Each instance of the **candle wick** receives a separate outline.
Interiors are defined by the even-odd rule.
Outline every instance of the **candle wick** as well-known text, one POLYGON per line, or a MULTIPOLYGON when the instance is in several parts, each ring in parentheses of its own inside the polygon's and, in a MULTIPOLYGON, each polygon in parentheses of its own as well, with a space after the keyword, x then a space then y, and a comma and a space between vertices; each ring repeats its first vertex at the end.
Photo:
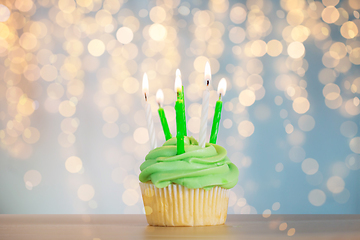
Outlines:
POLYGON ((161 108, 161 105, 159 101, 158 104, 159 108, 161 108))
POLYGON ((209 86, 210 82, 210 80, 208 78, 206 81, 207 86, 209 86))
POLYGON ((148 94, 144 93, 145 101, 147 101, 147 95, 148 94))
POLYGON ((221 93, 219 93, 219 102, 221 99, 221 93))

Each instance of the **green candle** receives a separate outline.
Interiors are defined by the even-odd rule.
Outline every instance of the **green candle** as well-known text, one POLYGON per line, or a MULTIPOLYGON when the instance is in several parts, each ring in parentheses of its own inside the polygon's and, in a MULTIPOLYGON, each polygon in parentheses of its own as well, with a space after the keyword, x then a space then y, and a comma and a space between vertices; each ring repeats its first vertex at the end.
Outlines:
POLYGON ((184 133, 183 114, 183 101, 178 98, 178 99, 175 104, 176 115, 176 119, 177 135, 176 134, 177 140, 177 154, 181 154, 185 152, 184 147, 184 133))
POLYGON ((211 131, 210 140, 209 142, 213 144, 216 144, 217 137, 218 133, 221 115, 222 105, 221 97, 225 95, 226 89, 226 81, 223 77, 219 83, 218 88, 219 99, 216 103, 214 115, 212 128, 211 131))
POLYGON ((165 137, 166 140, 168 140, 173 137, 172 136, 170 132, 167 120, 165 114, 164 110, 162 107, 162 105, 164 97, 163 91, 160 89, 159 89, 156 94, 156 100, 159 106, 159 107, 158 111, 159 115, 163 130, 165 137))
POLYGON ((175 89, 177 93, 177 100, 175 104, 176 118, 177 136, 176 134, 177 140, 177 154, 181 154, 185 152, 184 141, 184 131, 185 133, 184 124, 184 104, 182 99, 181 98, 182 87, 181 86, 181 80, 179 76, 177 76, 175 82, 175 89))
POLYGON ((221 116, 222 105, 222 101, 219 99, 216 103, 215 111, 213 121, 210 138, 210 143, 216 144, 217 137, 218 133, 220 120, 221 116))
POLYGON ((186 118, 185 103, 184 90, 184 86, 182 86, 181 98, 183 102, 183 114, 184 130, 184 136, 187 136, 187 131, 186 122, 186 118))

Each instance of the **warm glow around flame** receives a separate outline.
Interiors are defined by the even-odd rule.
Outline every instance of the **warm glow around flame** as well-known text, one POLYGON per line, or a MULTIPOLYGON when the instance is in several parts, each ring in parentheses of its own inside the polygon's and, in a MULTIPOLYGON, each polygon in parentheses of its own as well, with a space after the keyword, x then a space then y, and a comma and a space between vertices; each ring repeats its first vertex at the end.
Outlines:
POLYGON ((226 82, 225 78, 222 78, 219 83, 217 92, 220 97, 220 93, 221 95, 221 97, 225 95, 227 86, 227 82, 226 82))
POLYGON ((179 69, 177 69, 176 73, 175 86, 175 90, 176 92, 180 92, 182 91, 182 87, 181 74, 179 69))
POLYGON ((206 62, 204 75, 204 79, 207 85, 209 85, 211 80, 211 71, 209 62, 206 62))
POLYGON ((146 101, 149 94, 149 87, 148 78, 146 73, 144 73, 143 78, 142 86, 142 90, 145 96, 146 101))
POLYGON ((176 76, 179 76, 181 79, 181 73, 179 69, 177 69, 176 72, 176 76))
POLYGON ((160 89, 159 89, 156 94, 156 99, 157 103, 161 106, 163 104, 164 96, 163 91, 160 89))

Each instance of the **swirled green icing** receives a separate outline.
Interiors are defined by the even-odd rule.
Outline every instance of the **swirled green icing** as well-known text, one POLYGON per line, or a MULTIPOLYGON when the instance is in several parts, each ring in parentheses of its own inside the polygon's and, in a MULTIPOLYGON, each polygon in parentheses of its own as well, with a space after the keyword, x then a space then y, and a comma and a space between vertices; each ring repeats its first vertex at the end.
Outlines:
POLYGON ((177 155, 176 138, 175 136, 164 143, 161 147, 151 150, 145 158, 145 162, 140 167, 141 172, 138 179, 142 182, 151 181, 158 188, 162 188, 174 183, 193 189, 198 188, 210 189, 215 186, 219 186, 228 189, 234 187, 238 181, 239 171, 237 167, 231 162, 227 156, 227 151, 221 146, 214 144, 206 144, 206 148, 201 148, 193 137, 185 137, 185 153, 177 155))

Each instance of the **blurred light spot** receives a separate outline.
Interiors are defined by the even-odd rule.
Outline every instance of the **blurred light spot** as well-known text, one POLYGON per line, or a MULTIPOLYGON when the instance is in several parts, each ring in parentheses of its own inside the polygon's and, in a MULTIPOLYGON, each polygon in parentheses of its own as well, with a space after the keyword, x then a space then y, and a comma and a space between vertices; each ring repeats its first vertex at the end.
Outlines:
POLYGON ((348 168, 352 170, 356 170, 360 169, 360 155, 356 154, 351 154, 347 156, 345 160, 345 163, 348 168))
POLYGON ((287 134, 291 134, 294 130, 294 129, 293 125, 289 123, 290 124, 288 124, 285 126, 285 130, 287 134))
POLYGON ((282 231, 286 230, 287 228, 287 223, 285 222, 281 223, 279 226, 279 230, 282 231))
POLYGON ((358 29, 355 23, 351 21, 347 21, 349 22, 345 22, 341 27, 340 31, 342 36, 347 39, 351 39, 357 36, 358 32, 358 29))
POLYGON ((318 171, 319 167, 319 166, 318 162, 314 159, 311 158, 307 158, 302 162, 301 167, 304 173, 308 175, 312 175, 314 174, 318 171))
POLYGON ((352 138, 353 137, 357 134, 358 128, 357 124, 355 122, 351 121, 347 121, 343 123, 342 123, 340 127, 340 131, 342 135, 348 138, 352 138))
POLYGON ((295 112, 300 113, 298 114, 303 114, 307 112, 308 111, 310 107, 310 103, 309 103, 308 99, 307 99, 303 97, 299 97, 294 100, 292 105, 295 112))
POLYGON ((326 99, 330 100, 334 100, 338 98, 340 94, 340 90, 339 86, 333 83, 329 83, 325 85, 323 89, 323 94, 326 99))
POLYGON ((240 24, 245 21, 246 17, 246 13, 247 14, 244 8, 240 6, 233 6, 230 12, 230 18, 232 22, 236 24, 240 24))
POLYGON ((166 11, 160 6, 154 6, 150 11, 149 16, 151 20, 155 23, 159 23, 163 22, 166 18, 166 11))
POLYGON ((93 198, 95 194, 95 190, 94 189, 91 185, 87 184, 82 184, 78 189, 77 194, 80 200, 84 201, 88 201, 92 199, 93 198))
POLYGON ((349 145, 351 150, 355 153, 360 154, 360 137, 354 137, 356 138, 352 138, 350 141, 349 145))
POLYGON ((351 8, 356 9, 360 9, 360 2, 359 4, 358 0, 349 0, 349 4, 351 8))
POLYGON ((341 59, 345 57, 347 53, 346 45, 344 43, 340 42, 335 42, 335 43, 331 45, 329 52, 332 57, 336 59, 341 59))
POLYGON ((23 139, 26 143, 33 144, 37 142, 38 142, 39 138, 40 138, 40 134, 39 130, 33 127, 28 127, 30 128, 26 128, 23 133, 23 139))
POLYGON ((287 110, 283 109, 281 109, 280 112, 280 117, 283 119, 287 118, 288 114, 287 110))
POLYGON ((340 16, 339 11, 333 6, 327 6, 322 12, 322 17, 323 21, 330 24, 336 22, 340 16))
POLYGON ((289 152, 289 157, 291 161, 296 162, 300 162, 304 160, 306 156, 306 152, 305 151, 302 147, 296 146, 295 146, 291 148, 289 152))
POLYGON ((238 126, 238 131, 240 135, 244 137, 248 137, 252 135, 254 132, 255 128, 252 122, 248 121, 249 120, 245 120, 241 122, 240 122, 238 126))
POLYGON ((283 100, 281 96, 276 96, 274 100, 275 104, 279 106, 283 103, 283 100))
POLYGON ((246 168, 250 166, 252 163, 252 159, 250 157, 246 156, 247 157, 243 157, 243 159, 241 161, 242 166, 246 168))
POLYGON ((355 48, 350 52, 349 57, 350 62, 351 62, 356 65, 360 65, 360 47, 356 47, 358 48, 355 48))
POLYGON ((313 117, 309 115, 303 115, 299 118, 298 122, 299 128, 303 131, 311 131, 315 126, 315 121, 313 117))
POLYGON ((78 173, 82 168, 82 162, 80 158, 75 156, 71 156, 66 160, 65 165, 66 170, 70 172, 71 173, 78 173))
POLYGON ((293 236, 295 233, 295 228, 290 228, 287 233, 288 236, 293 236))
POLYGON ((269 218, 271 215, 271 210, 269 209, 267 209, 263 211, 262 216, 265 218, 269 218))
POLYGON ((201 73, 204 72, 204 67, 207 61, 208 63, 209 59, 208 58, 203 56, 200 56, 198 57, 194 60, 194 64, 193 65, 195 70, 201 73))
POLYGON ((315 206, 320 206, 324 204, 326 200, 326 196, 324 192, 322 190, 318 189, 311 190, 308 196, 308 199, 311 204, 315 206))
POLYGON ((190 132, 195 133, 199 133, 200 119, 199 117, 193 117, 188 120, 187 126, 190 132))
POLYGON ((182 15, 186 16, 190 14, 190 9, 188 7, 184 6, 180 6, 178 9, 178 12, 182 15))
POLYGON ((288 23, 293 26, 294 26, 298 25, 302 23, 304 19, 304 15, 302 11, 303 10, 297 9, 293 9, 289 11, 286 18, 288 23))
POLYGON ((272 210, 276 211, 280 209, 280 203, 279 202, 275 202, 272 206, 272 210))
POLYGON ((259 57, 263 56, 264 54, 265 56, 267 46, 265 42, 262 40, 255 40, 251 45, 251 52, 254 56, 259 57))
POLYGON ((145 211, 145 215, 149 215, 152 214, 153 210, 150 206, 146 206, 144 207, 145 211))
POLYGON ((75 114, 76 110, 76 107, 74 103, 68 100, 64 100, 66 101, 61 102, 59 106, 59 112, 62 116, 66 117, 70 117, 75 114))
POLYGON ((345 186, 345 182, 344 181, 341 177, 337 176, 332 176, 334 177, 330 177, 327 182, 327 188, 333 193, 339 193, 343 191, 345 186))
POLYGON ((10 16, 10 11, 7 7, 2 4, 0 4, 0 22, 4 22, 8 20, 10 16))
POLYGON ((35 109, 34 108, 34 101, 28 98, 24 95, 22 96, 21 96, 19 101, 17 105, 17 111, 24 116, 28 116, 32 114, 33 113, 35 109))
POLYGON ((239 99, 240 103, 244 106, 250 106, 254 103, 256 98, 254 92, 248 89, 241 91, 241 93, 239 95, 239 99))
POLYGON ((245 39, 246 33, 244 29, 240 27, 233 27, 229 32, 229 37, 230 41, 236 44, 238 44, 244 41, 245 39))
POLYGON ((275 167, 275 171, 278 172, 279 172, 283 171, 284 167, 282 163, 277 163, 275 167))
POLYGON ((119 42, 123 44, 127 44, 131 42, 133 39, 133 33, 131 29, 127 27, 123 27, 119 28, 116 34, 116 37, 119 42))
POLYGON ((299 58, 303 56, 305 52, 305 48, 303 44, 300 42, 293 42, 291 43, 290 43, 287 49, 288 55, 293 58, 299 58))
POLYGON ((154 23, 156 24, 152 24, 149 29, 149 34, 152 39, 156 41, 160 41, 165 40, 165 39, 167 36, 167 31, 165 27, 161 24, 160 24, 154 23))
POLYGON ((223 124, 224 128, 229 129, 232 127, 233 123, 231 119, 225 119, 223 122, 223 124))
POLYGON ((148 142, 149 140, 148 130, 147 129, 143 127, 141 127, 137 128, 134 132, 133 137, 135 141, 136 142, 140 144, 144 144, 148 142))
POLYGON ((96 39, 94 39, 90 41, 88 45, 88 50, 90 54, 96 57, 101 56, 105 51, 105 45, 102 40, 96 39))
POLYGON ((240 207, 241 207, 245 206, 247 202, 245 198, 239 198, 237 201, 236 205, 240 207))
POLYGON ((27 189, 30 190, 32 190, 32 188, 40 184, 40 183, 42 179, 42 175, 36 170, 29 170, 24 174, 24 178, 23 178, 27 189))
POLYGON ((125 204, 129 206, 132 206, 136 204, 137 203, 139 199, 139 195, 136 190, 131 189, 127 189, 127 191, 126 189, 122 195, 122 199, 125 204))
POLYGON ((35 48, 36 47, 38 42, 36 36, 31 33, 27 32, 26 32, 22 34, 19 40, 19 44, 25 49, 27 50, 31 50, 35 48))
POLYGON ((52 81, 56 79, 58 75, 57 68, 55 66, 47 64, 42 67, 40 71, 40 76, 46 81, 52 81))
POLYGON ((281 54, 283 50, 283 47, 280 41, 274 39, 270 41, 269 41, 266 46, 266 50, 269 55, 273 57, 275 57, 281 54))

